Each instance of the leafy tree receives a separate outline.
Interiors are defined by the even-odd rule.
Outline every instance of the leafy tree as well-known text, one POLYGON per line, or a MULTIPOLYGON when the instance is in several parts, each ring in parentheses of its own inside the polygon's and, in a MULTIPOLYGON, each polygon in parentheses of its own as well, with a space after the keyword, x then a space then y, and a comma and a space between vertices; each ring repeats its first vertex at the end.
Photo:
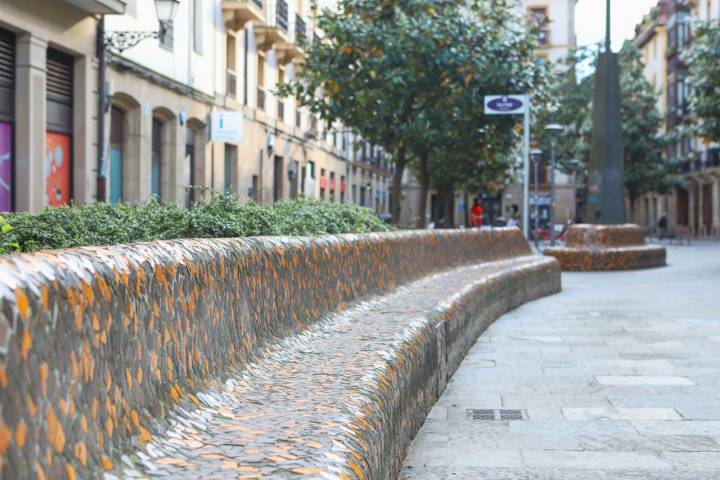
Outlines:
POLYGON ((427 0, 412 0, 401 4, 389 1, 345 0, 338 3, 338 10, 325 9, 317 16, 318 26, 324 33, 324 40, 306 45, 307 61, 300 77, 291 83, 280 87, 281 94, 293 95, 313 112, 320 115, 331 125, 336 119, 358 132, 369 142, 381 146, 394 156, 395 170, 391 210, 395 223, 399 218, 401 181, 414 140, 422 130, 422 94, 432 89, 435 80, 426 75, 426 64, 430 62, 439 45, 452 39, 441 38, 435 31, 437 12, 453 8, 452 3, 427 0), (431 53, 427 48, 428 44, 434 46, 431 53))
POLYGON ((543 87, 544 69, 535 59, 535 28, 526 26, 522 17, 508 14, 508 9, 515 7, 514 2, 478 2, 469 14, 453 18, 455 43, 449 54, 439 58, 443 71, 450 72, 438 89, 427 130, 432 139, 427 170, 423 171, 423 156, 418 156, 418 171, 421 184, 421 201, 425 199, 430 185, 436 188, 448 207, 456 189, 464 189, 476 192, 495 190, 510 181, 514 160, 513 153, 520 140, 514 129, 522 118, 518 116, 486 116, 484 110, 484 97, 491 94, 504 93, 530 93, 543 87))
MULTIPOLYGON (((394 156, 395 170, 391 208, 394 222, 399 220, 402 176, 409 160, 415 157, 423 192, 429 189, 431 156, 452 157, 465 146, 464 154, 478 156, 471 151, 496 130, 484 128, 481 101, 484 94, 506 91, 510 88, 528 89, 534 76, 533 70, 525 71, 524 66, 532 67, 533 45, 524 29, 510 23, 508 9, 515 7, 515 0, 477 0, 462 4, 446 0, 408 0, 401 2, 389 0, 340 0, 338 11, 325 9, 318 16, 319 27, 324 33, 323 41, 307 45, 308 59, 301 76, 289 84, 280 87, 281 94, 292 95, 329 123, 339 120, 359 133, 365 140, 381 146, 394 156)), ((493 121, 512 130, 513 120, 506 118, 493 121)), ((425 211, 424 204, 427 195, 421 195, 421 211, 425 211)))
POLYGON ((644 193, 653 192, 664 192, 672 185, 671 168, 665 157, 665 152, 669 144, 669 137, 661 133, 663 119, 656 105, 656 97, 651 84, 644 78, 644 66, 641 60, 641 53, 627 41, 620 53, 621 75, 621 93, 622 97, 621 112, 623 126, 625 186, 630 202, 631 209, 634 209, 636 199, 644 193))
POLYGON ((590 48, 585 47, 570 51, 567 57, 552 67, 550 84, 544 97, 535 98, 533 116, 533 136, 545 152, 550 152, 550 139, 544 127, 552 123, 563 125, 567 134, 557 137, 557 168, 565 173, 570 173, 587 164, 590 153, 590 136, 592 128, 592 102, 594 91, 594 75, 578 78, 577 72, 595 59, 596 53, 590 48))
POLYGON ((687 59, 689 70, 689 80, 691 88, 690 104, 693 111, 701 121, 698 126, 699 133, 711 141, 720 143, 720 21, 712 21, 700 26, 687 59))

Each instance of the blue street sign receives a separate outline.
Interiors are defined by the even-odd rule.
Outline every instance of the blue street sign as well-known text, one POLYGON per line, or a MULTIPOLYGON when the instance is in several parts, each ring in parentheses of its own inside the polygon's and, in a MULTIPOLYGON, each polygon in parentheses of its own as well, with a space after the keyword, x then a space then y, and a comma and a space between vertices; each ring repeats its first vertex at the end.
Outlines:
POLYGON ((494 95, 485 97, 485 115, 497 115, 522 114, 526 112, 528 101, 527 96, 523 95, 494 95))

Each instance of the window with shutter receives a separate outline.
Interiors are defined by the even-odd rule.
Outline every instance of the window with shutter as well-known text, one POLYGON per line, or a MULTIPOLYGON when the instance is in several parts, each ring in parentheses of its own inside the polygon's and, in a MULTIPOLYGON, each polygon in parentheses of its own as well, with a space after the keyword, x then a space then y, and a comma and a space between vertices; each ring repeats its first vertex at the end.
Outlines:
POLYGON ((55 50, 49 49, 47 55, 47 88, 48 130, 60 133, 72 134, 73 83, 73 58, 70 56, 55 50))
POLYGON ((12 122, 14 118, 14 94, 15 72, 15 39, 12 33, 0 29, 0 121, 12 122))

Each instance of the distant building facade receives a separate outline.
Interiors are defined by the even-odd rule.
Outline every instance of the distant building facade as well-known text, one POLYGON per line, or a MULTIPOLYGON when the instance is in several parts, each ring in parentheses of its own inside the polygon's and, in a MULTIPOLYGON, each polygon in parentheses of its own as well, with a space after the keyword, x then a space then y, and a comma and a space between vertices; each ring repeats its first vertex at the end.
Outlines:
MULTIPOLYGON (((688 103, 689 96, 688 71, 682 55, 692 45, 693 30, 698 22, 720 19, 720 0, 701 0, 694 2, 683 0, 661 0, 637 27, 634 43, 642 52, 646 78, 654 87, 659 110, 665 119, 663 131, 679 131, 691 116, 688 103)), ((648 194, 640 198, 633 209, 635 216, 633 220, 652 229, 656 228, 660 218, 665 215, 670 232, 685 230, 693 236, 720 238, 720 146, 688 133, 679 137, 666 153, 673 162, 678 164, 683 184, 666 195, 648 194)))
POLYGON ((104 14, 107 39, 127 31, 147 32, 159 30, 153 2, 144 0, 32 0, 6 0, 0 14, 0 210, 38 211, 46 206, 97 201, 99 195, 109 202, 145 202, 153 196, 167 203, 189 204, 214 192, 232 192, 242 199, 266 203, 304 195, 340 203, 358 203, 382 213, 388 213, 391 167, 383 153, 340 125, 326 126, 290 99, 276 97, 277 84, 295 77, 304 62, 303 40, 317 38, 309 2, 297 0, 181 0, 176 17, 160 38, 148 38, 129 48, 109 47, 106 88, 108 95, 107 110, 99 114, 97 43, 98 19, 104 14), (240 140, 222 141, 213 135, 212 119, 228 112, 241 119, 240 140), (105 193, 98 191, 98 175, 104 172, 105 193), (100 138, 98 122, 102 115, 105 127, 100 138), (98 143, 104 144, 105 155, 99 155, 98 143))

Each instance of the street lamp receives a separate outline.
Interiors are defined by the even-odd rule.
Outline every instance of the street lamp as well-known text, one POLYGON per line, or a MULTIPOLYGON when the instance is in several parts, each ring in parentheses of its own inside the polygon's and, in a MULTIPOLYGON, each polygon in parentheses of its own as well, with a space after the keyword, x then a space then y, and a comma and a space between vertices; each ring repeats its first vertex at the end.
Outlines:
POLYGON ((544 129, 550 134, 551 146, 550 184, 550 232, 551 246, 555 246, 555 174, 556 156, 557 134, 564 131, 564 127, 558 124, 549 124, 544 129))
POLYGON ((180 2, 180 0, 154 0, 156 12, 159 24, 158 30, 154 31, 117 31, 109 32, 105 37, 105 46, 110 50, 116 53, 120 54, 126 50, 135 46, 145 39, 151 38, 155 38, 163 41, 169 27, 172 23, 177 13, 180 2))
POLYGON ((108 97, 106 80, 107 72, 107 50, 120 55, 126 50, 135 46, 145 39, 152 38, 163 40, 177 13, 180 0, 154 0, 159 26, 157 31, 121 31, 105 32, 105 15, 101 16, 97 24, 96 43, 99 62, 98 75, 98 104, 99 108, 98 123, 98 160, 97 183, 97 201, 102 202, 107 201, 107 188, 106 161, 107 151, 105 133, 106 116, 110 108, 110 103, 108 97))
POLYGON ((535 223, 533 231, 533 236, 536 248, 538 247, 538 242, 537 231, 539 224, 539 179, 538 181, 539 173, 539 164, 543 151, 537 148, 535 148, 530 151, 534 169, 534 200, 535 206, 534 210, 535 214, 535 223))

